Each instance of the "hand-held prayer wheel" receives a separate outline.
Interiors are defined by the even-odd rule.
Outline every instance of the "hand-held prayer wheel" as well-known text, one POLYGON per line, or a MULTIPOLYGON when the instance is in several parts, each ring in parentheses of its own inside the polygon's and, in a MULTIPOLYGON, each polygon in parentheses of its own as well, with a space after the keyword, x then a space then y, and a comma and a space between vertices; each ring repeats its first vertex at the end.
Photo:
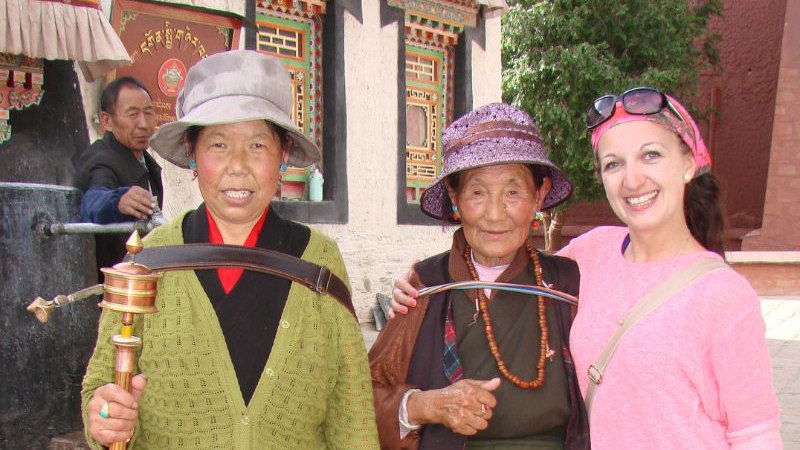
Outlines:
MULTIPOLYGON (((154 305, 157 292, 157 282, 162 273, 155 273, 145 266, 135 262, 135 258, 143 249, 143 244, 137 231, 134 231, 126 243, 126 249, 131 257, 129 261, 117 264, 112 268, 102 268, 105 278, 104 284, 92 286, 69 295, 59 295, 49 302, 38 296, 26 309, 35 314, 39 322, 48 322, 53 309, 66 306, 73 302, 103 293, 103 299, 99 307, 122 313, 120 334, 115 335, 110 339, 116 350, 115 375, 115 383, 130 393, 135 361, 135 352, 142 342, 141 338, 133 335, 133 325, 136 314, 156 313, 157 309, 154 305)), ((117 442, 108 447, 112 450, 126 450, 127 442, 117 442)))
MULTIPOLYGON (((112 336, 111 341, 116 348, 115 383, 127 391, 131 393, 131 380, 133 376, 135 353, 137 347, 141 346, 141 339, 133 335, 133 323, 136 314, 156 313, 157 309, 154 305, 157 292, 157 281, 161 277, 161 273, 153 273, 148 267, 135 263, 135 256, 144 248, 138 232, 134 232, 126 243, 126 248, 131 257, 129 261, 117 264, 112 268, 101 268, 106 280, 103 285, 104 294, 103 301, 98 305, 105 309, 122 313, 120 334, 112 336)), ((113 450, 125 450, 127 442, 115 442, 109 448, 113 450)))

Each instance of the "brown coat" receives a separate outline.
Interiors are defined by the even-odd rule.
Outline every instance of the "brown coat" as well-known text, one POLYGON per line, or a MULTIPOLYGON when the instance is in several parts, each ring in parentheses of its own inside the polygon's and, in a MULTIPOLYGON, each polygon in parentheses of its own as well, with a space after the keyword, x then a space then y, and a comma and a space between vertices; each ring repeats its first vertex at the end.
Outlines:
MULTIPOLYGON (((446 293, 419 299, 417 308, 410 308, 408 315, 399 316, 389 322, 378 337, 369 354, 375 403, 376 416, 382 449, 418 449, 420 445, 420 432, 412 432, 401 441, 399 428, 398 413, 402 397, 408 390, 420 386, 409 383, 409 378, 429 380, 429 388, 445 387, 449 383, 439 369, 430 374, 413 373, 421 367, 441 367, 441 350, 443 339, 443 323, 446 301, 446 293)), ((462 258, 449 258, 450 253, 462 254, 465 242, 460 229, 454 237, 453 249, 449 252, 435 256, 416 265, 414 279, 410 280, 415 287, 438 284, 455 280, 467 280, 471 277, 462 258)), ((588 425, 571 358, 567 357, 565 361, 568 371, 571 401, 573 406, 568 430, 567 449, 589 448, 588 425)), ((542 257, 545 280, 558 281, 558 288, 576 295, 579 281, 574 263, 557 258, 542 257)), ((466 438, 446 430, 429 425, 437 428, 437 450, 461 449, 466 442, 466 438)), ((530 258, 522 247, 509 267, 496 281, 509 281, 527 267, 530 258)), ((571 318, 569 306, 557 305, 563 325, 559 327, 563 342, 567 343, 571 318)))
MULTIPOLYGON (((419 433, 411 433, 401 442, 398 417, 400 403, 405 392, 415 387, 405 383, 418 332, 426 313, 428 304, 427 298, 420 298, 417 308, 410 308, 408 315, 399 315, 389 322, 379 335, 369 354, 369 358, 374 394, 375 411, 379 432, 381 449, 417 449, 419 444, 419 433)), ((422 286, 418 277, 411 283, 418 287, 422 286)))

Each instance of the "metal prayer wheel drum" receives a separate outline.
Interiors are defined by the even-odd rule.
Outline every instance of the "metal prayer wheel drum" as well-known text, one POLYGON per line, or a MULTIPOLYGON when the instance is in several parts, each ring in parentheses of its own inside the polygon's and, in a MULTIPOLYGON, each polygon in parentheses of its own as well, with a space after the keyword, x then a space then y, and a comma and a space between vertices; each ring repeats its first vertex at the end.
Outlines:
POLYGON ((143 265, 125 262, 116 265, 112 268, 105 268, 101 269, 105 277, 105 281, 103 286, 104 292, 103 301, 98 305, 103 308, 123 313, 142 314, 147 314, 159 312, 154 305, 157 288, 157 282, 162 274, 153 273, 143 265))
MULTIPOLYGON (((103 301, 98 305, 102 308, 117 312, 122 313, 122 328, 121 333, 112 337, 111 342, 116 348, 117 352, 115 366, 115 384, 130 392, 134 366, 135 350, 142 342, 140 338, 132 335, 132 325, 136 314, 150 314, 158 311, 154 304, 157 291, 157 282, 161 274, 153 273, 145 266, 131 262, 125 262, 115 265, 112 269, 104 268, 100 270, 104 273, 105 281, 103 285, 104 294, 103 301)), ((124 441, 110 445, 112 450, 122 450, 126 449, 124 441)), ((141 251, 140 246, 136 252, 141 251)), ((138 239, 138 233, 134 234, 138 239)), ((128 250, 132 251, 129 245, 128 250)))
POLYGON ((133 314, 142 314, 157 313, 157 309, 154 305, 157 292, 157 283, 162 274, 152 272, 148 267, 135 263, 135 256, 142 251, 143 245, 138 232, 134 232, 126 243, 126 249, 131 256, 131 260, 116 264, 113 268, 101 268, 105 279, 103 284, 104 296, 103 301, 98 305, 103 308, 123 313, 123 324, 131 324, 133 314))

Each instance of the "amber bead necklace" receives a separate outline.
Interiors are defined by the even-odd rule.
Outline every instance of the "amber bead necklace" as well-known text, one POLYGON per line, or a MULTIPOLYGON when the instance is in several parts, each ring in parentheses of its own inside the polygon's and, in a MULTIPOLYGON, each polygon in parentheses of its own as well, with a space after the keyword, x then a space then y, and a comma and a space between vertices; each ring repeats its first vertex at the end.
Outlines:
MULTIPOLYGON (((538 389, 544 384, 546 359, 552 360, 555 353, 549 346, 549 337, 546 314, 545 303, 543 296, 538 296, 538 319, 541 331, 540 340, 540 353, 537 365, 538 375, 536 379, 531 381, 522 379, 510 372, 500 353, 493 330, 488 304, 488 300, 483 289, 478 289, 478 304, 484 319, 485 330, 490 351, 501 374, 513 384, 522 389, 538 389)), ((537 286, 543 286, 541 266, 538 254, 530 242, 526 241, 526 246, 533 264, 537 286)), ((463 255, 473 280, 479 280, 477 272, 472 261, 472 248, 467 244, 463 255)))

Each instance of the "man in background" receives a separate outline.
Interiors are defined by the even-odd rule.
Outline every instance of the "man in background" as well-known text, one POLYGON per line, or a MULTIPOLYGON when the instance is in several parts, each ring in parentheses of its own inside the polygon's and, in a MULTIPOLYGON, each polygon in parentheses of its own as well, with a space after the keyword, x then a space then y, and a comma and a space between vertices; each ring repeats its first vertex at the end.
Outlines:
MULTIPOLYGON (((108 84, 101 94, 99 119, 106 133, 86 149, 80 157, 77 164, 76 184, 84 193, 81 203, 81 216, 84 221, 103 224, 144 220, 160 210, 163 200, 163 187, 161 179, 161 168, 146 151, 149 141, 155 130, 156 120, 155 112, 149 92, 142 83, 131 77, 121 77, 108 84)), ((97 234, 96 239, 98 268, 112 266, 124 257, 126 236, 117 234, 97 234)))

